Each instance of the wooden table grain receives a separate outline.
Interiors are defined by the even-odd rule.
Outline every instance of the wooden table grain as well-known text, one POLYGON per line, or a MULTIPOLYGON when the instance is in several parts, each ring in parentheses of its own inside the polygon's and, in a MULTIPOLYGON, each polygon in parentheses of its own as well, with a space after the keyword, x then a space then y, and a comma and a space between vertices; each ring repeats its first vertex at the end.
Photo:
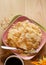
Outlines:
MULTIPOLYGON (((46 0, 0 0, 0 47, 1 45, 1 38, 3 33, 5 29, 8 25, 13 17, 20 14, 23 15, 24 15, 34 20, 39 23, 44 27, 46 28, 46 0)), ((0 48, 0 65, 3 65, 4 61, 7 56, 11 55, 13 54, 9 52, 11 51, 4 50, 0 48), (10 53, 7 53, 8 52, 10 53)), ((37 56, 32 59, 33 60, 37 60, 43 57, 44 56, 46 56, 46 43, 44 46, 38 54, 37 56)), ((31 60, 24 60, 25 65, 31 65, 31 60)))

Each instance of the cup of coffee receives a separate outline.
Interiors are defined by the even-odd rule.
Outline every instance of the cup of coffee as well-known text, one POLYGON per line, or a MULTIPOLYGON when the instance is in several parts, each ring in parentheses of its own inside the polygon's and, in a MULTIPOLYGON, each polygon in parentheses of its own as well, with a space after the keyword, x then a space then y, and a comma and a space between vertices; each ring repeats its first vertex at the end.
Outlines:
POLYGON ((24 65, 24 64, 23 60, 19 57, 14 55, 10 55, 12 56, 7 57, 4 63, 4 65, 24 65))

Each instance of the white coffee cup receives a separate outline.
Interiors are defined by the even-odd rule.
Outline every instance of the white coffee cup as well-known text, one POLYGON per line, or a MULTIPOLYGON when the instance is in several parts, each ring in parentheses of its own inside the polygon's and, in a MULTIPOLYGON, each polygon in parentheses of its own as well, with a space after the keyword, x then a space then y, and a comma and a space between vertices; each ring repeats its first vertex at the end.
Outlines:
POLYGON ((18 65, 16 64, 21 65, 24 65, 24 61, 19 57, 14 55, 10 55, 12 56, 7 57, 4 63, 4 65, 18 65), (20 63, 21 64, 19 64, 19 63, 20 63))

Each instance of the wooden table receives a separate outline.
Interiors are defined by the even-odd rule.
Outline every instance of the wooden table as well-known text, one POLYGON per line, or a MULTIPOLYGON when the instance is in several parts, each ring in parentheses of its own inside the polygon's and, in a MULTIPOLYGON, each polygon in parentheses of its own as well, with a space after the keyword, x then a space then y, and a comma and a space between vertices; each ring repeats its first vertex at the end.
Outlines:
MULTIPOLYGON (((36 21, 42 25, 46 28, 46 0, 10 0, 12 1, 8 0, 0 0, 0 46, 1 44, 1 38, 4 30, 8 25, 10 22, 10 21, 13 17, 14 16, 19 14, 24 15, 36 21)), ((10 54, 10 50, 8 54, 7 52, 9 51, 5 50, 4 50, 0 48, 0 65, 3 65, 3 63, 6 57, 12 54, 11 52, 10 54), (2 59, 2 63, 1 61, 2 59)), ((42 56, 46 56, 46 43, 44 46, 37 56, 32 59, 33 60, 39 60, 37 59, 44 57, 42 56)), ((24 60, 25 65, 31 65, 31 60, 26 61, 24 60)))

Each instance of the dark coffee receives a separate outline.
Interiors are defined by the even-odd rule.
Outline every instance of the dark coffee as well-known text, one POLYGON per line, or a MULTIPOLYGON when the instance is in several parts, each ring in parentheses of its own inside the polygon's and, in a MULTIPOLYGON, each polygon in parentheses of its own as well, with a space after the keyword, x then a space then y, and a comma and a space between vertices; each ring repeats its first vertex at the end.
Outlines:
POLYGON ((6 65, 23 65, 21 60, 19 58, 11 57, 13 58, 9 58, 6 62, 6 65))

